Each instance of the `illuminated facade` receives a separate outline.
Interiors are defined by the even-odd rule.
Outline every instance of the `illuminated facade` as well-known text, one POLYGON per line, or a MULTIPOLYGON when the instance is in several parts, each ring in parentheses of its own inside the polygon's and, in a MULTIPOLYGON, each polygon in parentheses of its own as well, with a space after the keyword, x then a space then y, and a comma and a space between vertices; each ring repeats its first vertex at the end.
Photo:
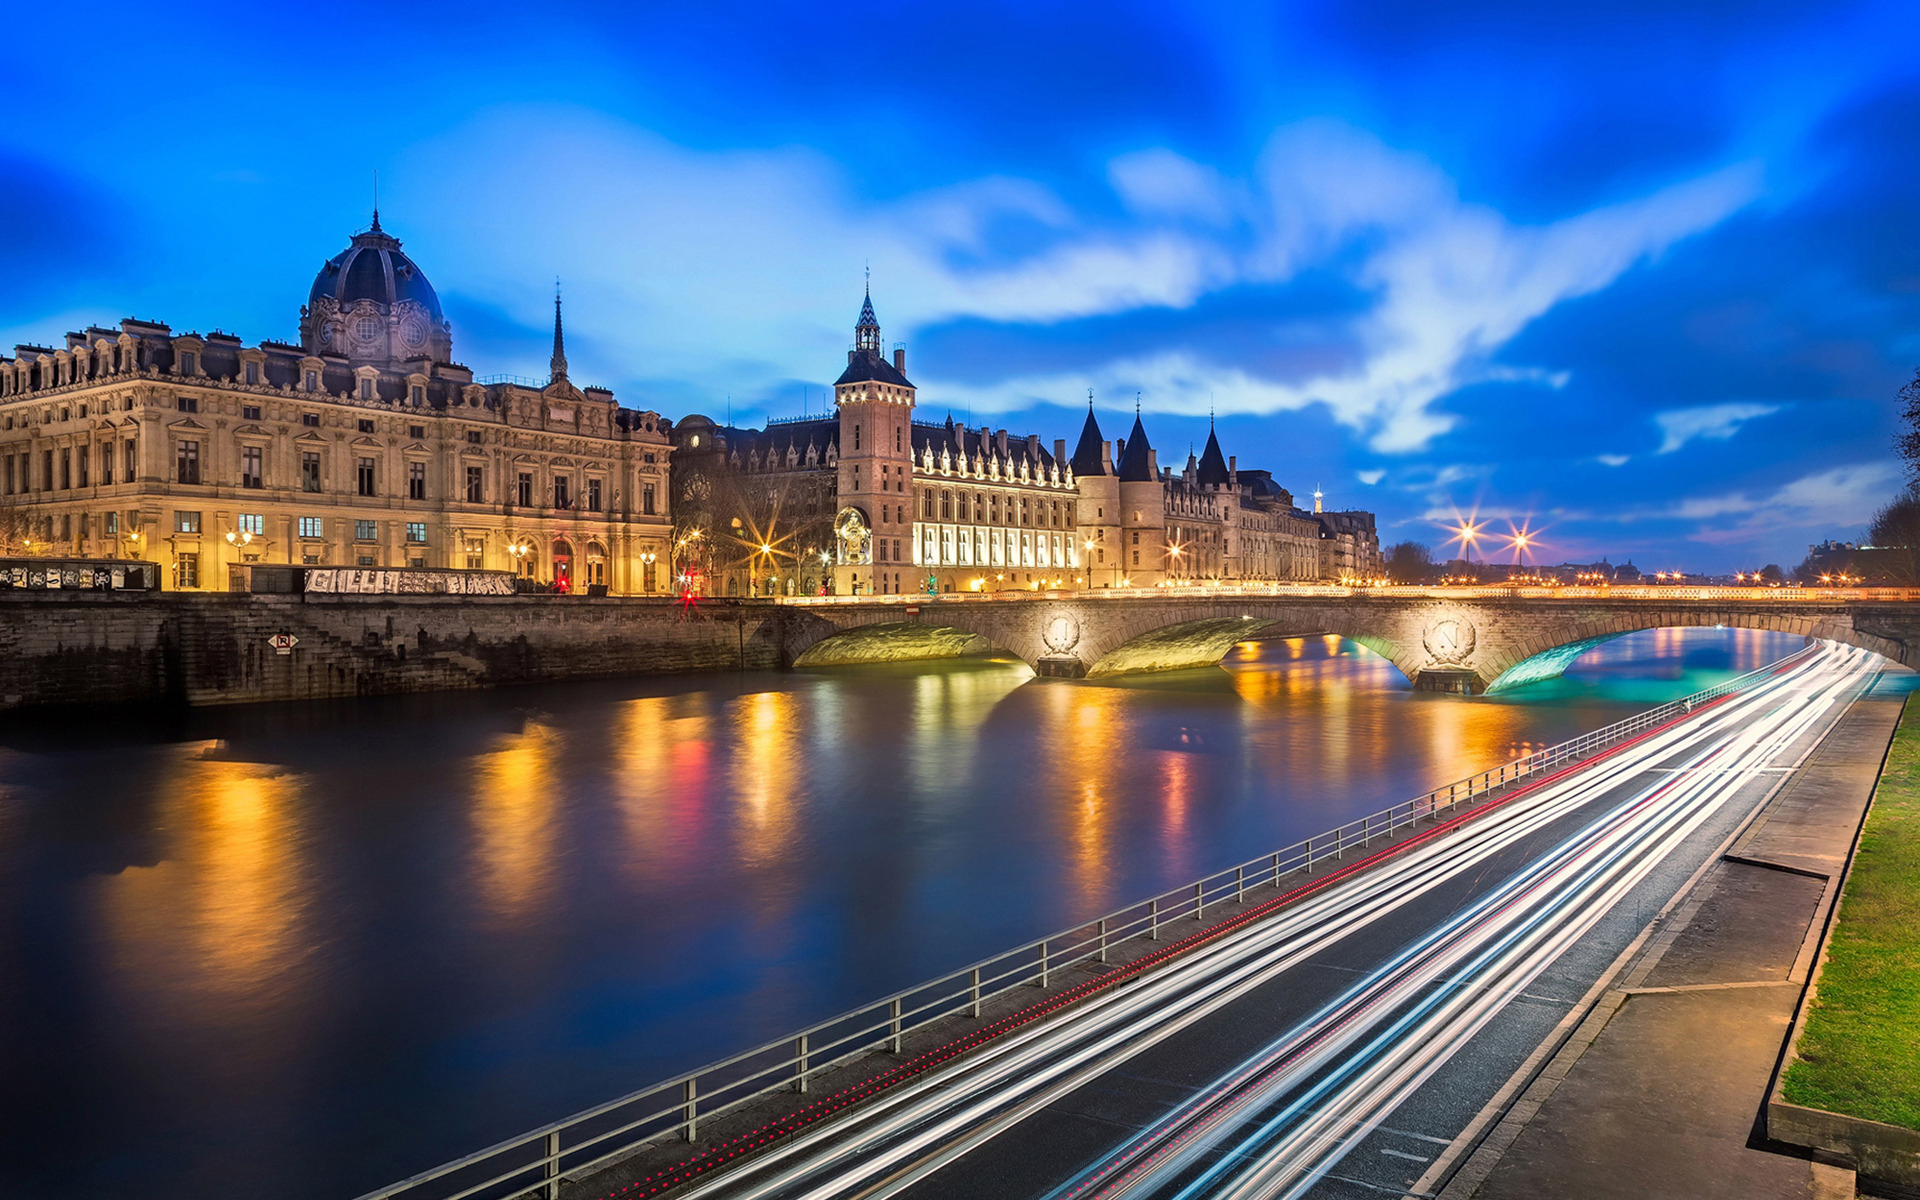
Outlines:
POLYGON ((251 561, 318 565, 505 569, 573 590, 601 584, 617 595, 667 589, 669 425, 654 413, 622 409, 606 389, 576 386, 568 379, 558 300, 549 380, 479 379, 452 359, 452 330, 426 277, 380 224, 374 223, 320 269, 301 314, 299 345, 267 341, 251 347, 224 332, 176 334, 163 323, 131 320, 68 334, 63 347, 21 346, 0 361, 0 540, 8 551, 102 557, 150 557, 170 566, 172 588, 224 590, 230 565, 251 561))
POLYGON ((1239 471, 1210 432, 1206 452, 1179 474, 1160 467, 1138 414, 1130 436, 1116 445, 1104 440, 1091 407, 1071 458, 1062 439, 1044 448, 1039 436, 915 420, 917 389, 905 373, 905 350, 886 355, 869 296, 857 321, 846 367, 834 385, 835 415, 770 422, 763 430, 721 426, 701 414, 685 417, 673 427, 677 573, 712 594, 847 594, 1157 585, 1222 580, 1314 581, 1378 575, 1379 553, 1371 513, 1302 513, 1266 471, 1239 471))

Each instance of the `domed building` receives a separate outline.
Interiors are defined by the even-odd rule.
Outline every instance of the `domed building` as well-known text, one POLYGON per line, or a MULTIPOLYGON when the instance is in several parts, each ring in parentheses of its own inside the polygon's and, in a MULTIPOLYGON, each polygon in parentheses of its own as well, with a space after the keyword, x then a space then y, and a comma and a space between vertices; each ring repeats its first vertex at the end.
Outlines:
POLYGON ((439 298, 425 275, 401 249, 401 241, 382 230, 376 210, 370 229, 354 235, 347 249, 327 261, 316 276, 301 316, 301 343, 312 354, 341 354, 356 363, 394 364, 418 360, 443 363, 451 361, 451 328, 441 309, 439 298))
POLYGON ((452 359, 452 328, 432 283, 374 213, 373 222, 318 268, 299 314, 299 342, 246 343, 227 332, 176 332, 164 323, 131 319, 68 333, 63 346, 22 345, 0 361, 0 554, 144 558, 164 564, 171 588, 216 590, 245 585, 249 562, 325 567, 506 571, 557 590, 631 594, 666 589, 670 526, 667 479, 670 424, 657 413, 623 408, 606 388, 576 385, 569 377, 557 294, 548 378, 480 377, 452 359))

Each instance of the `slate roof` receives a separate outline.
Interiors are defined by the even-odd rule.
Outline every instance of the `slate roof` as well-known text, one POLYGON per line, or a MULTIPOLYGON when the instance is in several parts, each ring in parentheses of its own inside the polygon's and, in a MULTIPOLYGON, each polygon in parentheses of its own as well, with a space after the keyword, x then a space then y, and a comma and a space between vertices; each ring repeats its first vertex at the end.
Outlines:
POLYGON ((1118 477, 1123 482, 1152 481, 1155 477, 1149 456, 1151 448, 1140 417, 1136 414, 1136 420, 1125 445, 1118 469, 1118 477))
POLYGON ((1105 475, 1109 473, 1109 465, 1106 460, 1104 441, 1091 405, 1078 442, 1070 460, 1070 466, 1076 477, 1105 475))
POLYGON ((1215 434, 1210 427, 1208 440, 1199 461, 1196 474, 1196 482, 1203 485, 1225 485, 1230 482, 1231 476, 1215 434))

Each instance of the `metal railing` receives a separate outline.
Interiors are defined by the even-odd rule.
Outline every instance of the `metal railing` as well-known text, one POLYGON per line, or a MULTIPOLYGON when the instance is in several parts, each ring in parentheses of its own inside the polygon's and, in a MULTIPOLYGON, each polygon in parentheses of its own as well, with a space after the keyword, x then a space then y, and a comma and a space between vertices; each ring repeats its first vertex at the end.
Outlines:
POLYGON ((1367 586, 1303 583, 1174 584, 1142 588, 1011 588, 926 594, 775 597, 777 603, 804 607, 858 604, 903 605, 1025 601, 1040 598, 1085 600, 1246 598, 1257 599, 1382 597, 1441 599, 1522 599, 1696 601, 1725 600, 1791 604, 1828 604, 1865 601, 1896 602, 1920 601, 1920 587, 1761 587, 1662 585, 1571 586, 1367 586))
POLYGON ((792 1034, 572 1115, 363 1196, 357 1200, 465 1200, 472 1197, 558 1196, 561 1176, 597 1170, 662 1139, 697 1140, 702 1124, 772 1093, 808 1091, 811 1079, 872 1052, 900 1054, 904 1036, 932 1022, 956 1016, 980 1017, 984 1004, 1017 988, 1048 986, 1051 977, 1078 964, 1107 961, 1114 948, 1137 939, 1158 940, 1170 922, 1202 919, 1212 907, 1242 902, 1250 889, 1278 885, 1291 871, 1305 870, 1455 810, 1495 790, 1646 732, 1721 696, 1732 694, 1815 652, 1811 646, 1785 659, 1613 724, 1437 788, 1412 799, 869 1003, 792 1034))

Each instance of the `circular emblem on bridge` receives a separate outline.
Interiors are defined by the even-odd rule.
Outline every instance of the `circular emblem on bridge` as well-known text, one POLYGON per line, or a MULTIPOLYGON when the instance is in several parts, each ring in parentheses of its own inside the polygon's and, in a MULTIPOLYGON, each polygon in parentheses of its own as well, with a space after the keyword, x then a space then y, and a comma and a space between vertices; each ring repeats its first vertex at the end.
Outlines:
POLYGON ((1423 644, 1437 666, 1462 666, 1472 654, 1476 645, 1476 630, 1471 622, 1459 618, 1443 617, 1428 623, 1423 635, 1423 644))
POLYGON ((1072 651, 1080 639, 1080 625, 1076 618, 1066 613, 1057 612, 1046 619, 1042 634, 1043 643, 1052 654, 1065 655, 1072 651))

